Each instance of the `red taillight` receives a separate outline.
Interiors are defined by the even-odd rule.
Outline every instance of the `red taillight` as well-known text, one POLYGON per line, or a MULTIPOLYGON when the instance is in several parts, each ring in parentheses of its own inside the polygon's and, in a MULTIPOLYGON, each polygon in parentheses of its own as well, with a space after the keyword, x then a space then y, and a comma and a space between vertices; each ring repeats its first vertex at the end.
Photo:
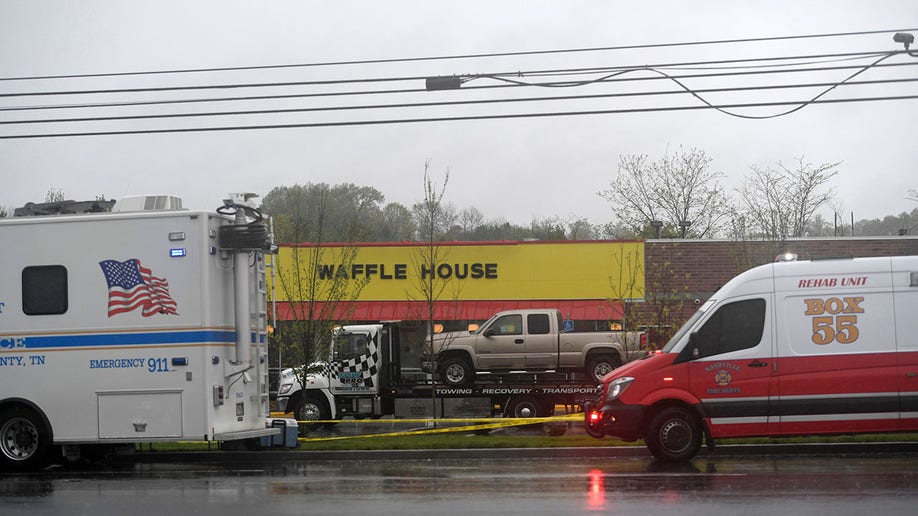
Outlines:
POLYGON ((601 413, 597 411, 592 411, 590 414, 590 418, 591 422, 597 422, 601 420, 602 418, 601 413))

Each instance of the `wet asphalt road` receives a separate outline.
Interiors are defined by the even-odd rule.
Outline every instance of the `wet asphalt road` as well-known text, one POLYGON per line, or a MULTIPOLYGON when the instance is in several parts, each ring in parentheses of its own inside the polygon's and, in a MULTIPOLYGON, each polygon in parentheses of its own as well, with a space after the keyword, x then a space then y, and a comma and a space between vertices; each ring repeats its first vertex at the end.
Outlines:
POLYGON ((915 514, 918 506, 918 452, 899 453, 891 446, 797 454, 751 455, 740 452, 702 455, 686 465, 660 465, 638 449, 618 453, 558 451, 551 458, 523 450, 494 452, 490 458, 463 458, 462 451, 449 454, 434 452, 364 456, 356 452, 320 457, 292 453, 246 455, 214 453, 180 462, 164 455, 82 467, 55 468, 37 474, 0 476, 0 513, 4 515, 145 515, 218 514, 222 516, 291 514, 508 515, 550 515, 582 513, 712 515, 801 514, 814 515, 915 514))

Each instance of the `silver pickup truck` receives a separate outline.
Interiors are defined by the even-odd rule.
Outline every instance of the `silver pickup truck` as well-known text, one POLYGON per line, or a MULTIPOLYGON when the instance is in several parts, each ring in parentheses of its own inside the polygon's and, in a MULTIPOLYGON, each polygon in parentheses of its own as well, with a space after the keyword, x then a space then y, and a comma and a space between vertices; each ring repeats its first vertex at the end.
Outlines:
POLYGON ((491 372, 523 371, 530 372, 559 371, 583 371, 590 379, 598 381, 607 373, 627 362, 645 354, 641 349, 642 332, 609 331, 605 332, 580 332, 564 331, 564 321, 558 309, 526 309, 500 312, 494 315, 478 329, 466 332, 451 332, 434 335, 433 343, 425 343, 425 370, 432 372, 435 367, 441 381, 450 386, 468 385, 474 383, 476 373, 484 371, 491 372))

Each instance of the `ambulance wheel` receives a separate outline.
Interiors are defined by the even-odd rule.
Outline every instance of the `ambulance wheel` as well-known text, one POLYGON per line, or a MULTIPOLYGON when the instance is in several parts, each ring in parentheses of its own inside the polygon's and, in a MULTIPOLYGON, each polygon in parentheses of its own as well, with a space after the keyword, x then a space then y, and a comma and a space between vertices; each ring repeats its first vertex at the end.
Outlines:
POLYGON ((471 383, 474 375, 474 372, 470 363, 466 359, 459 357, 447 357, 442 362, 439 369, 441 379, 446 385, 455 387, 458 386, 463 386, 471 383))
POLYGON ((39 416, 32 410, 19 406, 14 406, 3 410, 0 414, 0 460, 2 460, 2 469, 18 471, 35 470, 48 465, 52 444, 50 431, 39 416))
POLYGON ((680 462, 690 460, 700 449, 702 442, 702 426, 699 417, 687 409, 680 407, 669 407, 663 409, 652 417, 645 439, 646 444, 654 457, 663 462, 680 462))
POLYGON ((616 355, 610 354, 600 354, 591 356, 588 362, 587 373, 590 378, 595 381, 599 381, 608 373, 621 366, 621 362, 616 355))
POLYGON ((324 423, 309 423, 309 421, 314 421, 329 420, 331 416, 327 402, 323 399, 317 396, 308 395, 301 398, 301 399, 294 411, 294 415, 297 421, 309 430, 315 430, 324 426, 324 423))

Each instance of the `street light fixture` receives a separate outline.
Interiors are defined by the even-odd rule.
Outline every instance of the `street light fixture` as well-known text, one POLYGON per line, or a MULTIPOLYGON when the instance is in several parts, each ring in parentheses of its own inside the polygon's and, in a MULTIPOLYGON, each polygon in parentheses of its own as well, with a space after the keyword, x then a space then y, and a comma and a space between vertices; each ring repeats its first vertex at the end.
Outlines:
POLYGON ((682 220, 678 224, 681 229, 681 237, 684 239, 686 235, 687 229, 692 225, 692 221, 682 220))

